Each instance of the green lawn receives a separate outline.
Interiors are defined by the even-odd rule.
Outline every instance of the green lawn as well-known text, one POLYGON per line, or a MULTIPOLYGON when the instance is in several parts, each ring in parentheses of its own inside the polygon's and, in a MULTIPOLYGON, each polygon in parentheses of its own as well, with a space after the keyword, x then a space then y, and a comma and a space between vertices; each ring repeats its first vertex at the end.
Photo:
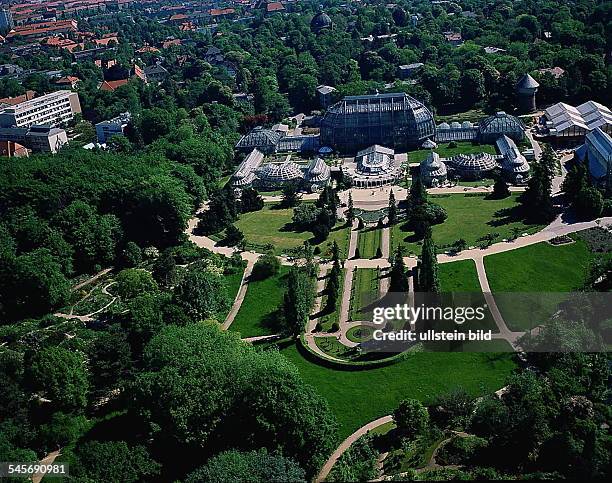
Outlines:
POLYGON ((368 320, 368 318, 363 309, 364 309, 375 300, 378 298, 379 282, 379 271, 375 269, 366 268, 368 269, 357 269, 355 273, 353 281, 349 317, 350 320, 368 320))
MULTIPOLYGON (((449 144, 439 144, 437 148, 434 151, 442 158, 452 157, 458 154, 474 154, 483 152, 491 154, 497 154, 494 145, 474 145, 470 142, 457 142, 454 148, 449 147, 449 144)), ((431 151, 428 149, 422 149, 408 152, 408 163, 419 163, 428 157, 431 151)))
POLYGON ((264 280, 251 282, 249 283, 246 295, 239 311, 229 329, 239 332, 243 338, 272 334, 277 333, 277 327, 274 325, 279 321, 276 312, 282 301, 285 287, 285 280, 284 278, 289 271, 290 267, 286 266, 281 266, 279 273, 275 276, 264 280))
POLYGON ((481 120, 487 116, 485 112, 480 109, 472 109, 467 111, 451 114, 444 115, 438 114, 436 116, 436 120, 440 123, 445 122, 450 123, 455 121, 458 122, 468 121, 475 122, 481 120))
POLYGON ((475 264, 473 260, 461 260, 461 261, 442 263, 438 265, 439 269, 439 276, 441 287, 443 292, 480 292, 481 289, 476 270, 475 264))
POLYGON ((357 247, 358 246, 360 258, 369 259, 375 258, 378 249, 381 248, 382 234, 382 230, 374 228, 367 228, 359 231, 357 247))
MULTIPOLYGON (((231 274, 224 276, 225 280, 227 289, 228 298, 230 301, 232 305, 239 291, 244 271, 244 266, 242 268, 231 274)), ((229 308, 228 310, 223 319, 226 317, 229 312, 229 308)))
POLYGON ((340 437, 344 438, 366 423, 384 415, 390 414, 403 398, 415 398, 430 404, 436 396, 459 387, 476 396, 495 391, 502 387, 515 366, 511 354, 459 353, 414 353, 406 360, 390 366, 360 371, 345 371, 329 369, 305 360, 293 345, 281 349, 281 353, 294 363, 305 381, 315 387, 328 402, 340 423, 340 437))
MULTIPOLYGON (((459 194, 430 196, 429 200, 442 206, 447 212, 448 216, 444 223, 432 227, 433 237, 439 252, 445 251, 445 247, 462 238, 466 240, 468 245, 475 246, 479 244, 478 239, 490 233, 497 233, 501 235, 494 241, 499 241, 512 236, 514 228, 531 233, 536 231, 541 227, 537 225, 527 225, 520 219, 519 214, 518 194, 514 194, 508 198, 500 200, 488 199, 484 196, 479 196, 459 194)), ((399 245, 405 246, 409 252, 420 254, 421 246, 415 238, 413 232, 403 230, 403 224, 401 222, 393 226, 391 235, 392 251, 399 245)))
POLYGON ((564 299, 563 293, 571 292, 580 288, 584 281, 588 264, 594 256, 584 241, 576 237, 575 243, 558 246, 554 246, 545 242, 506 252, 485 257, 484 261, 488 279, 492 292, 496 293, 496 301, 509 327, 513 330, 524 330, 538 325, 554 312, 558 302, 564 299))
MULTIPOLYGON (((256 250, 264 245, 269 244, 273 245, 275 253, 279 255, 286 252, 290 249, 300 246, 307 240, 313 242, 312 232, 306 231, 298 232, 292 230, 292 223, 293 209, 278 209, 276 203, 265 204, 263 210, 242 214, 235 224, 244 234, 247 241, 255 245, 256 250)), ((334 240, 338 243, 342 257, 346 258, 348 249, 349 235, 349 228, 343 225, 338 225, 332 231, 327 240, 318 245, 323 255, 327 255, 334 240)))
MULTIPOLYGON (((323 331, 330 331, 334 323, 338 322, 339 316, 339 312, 341 307, 342 293, 341 289, 337 299, 336 308, 333 312, 328 312, 326 308, 328 296, 324 294, 321 305, 321 309, 323 313, 319 318, 319 322, 323 331)), ((341 288, 343 287, 345 276, 345 269, 341 269, 340 276, 339 285, 341 288)), ((326 284, 328 283, 326 280, 326 284)))

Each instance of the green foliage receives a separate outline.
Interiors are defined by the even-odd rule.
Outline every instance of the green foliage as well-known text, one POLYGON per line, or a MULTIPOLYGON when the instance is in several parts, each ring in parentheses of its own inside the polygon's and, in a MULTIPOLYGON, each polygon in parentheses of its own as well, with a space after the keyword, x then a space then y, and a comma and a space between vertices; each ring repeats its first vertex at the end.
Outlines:
POLYGON ((596 187, 584 186, 576 195, 574 203, 574 207, 579 218, 584 220, 588 220, 600 217, 602 215, 603 207, 603 196, 596 187))
POLYGON ((194 320, 215 319, 219 319, 222 314, 226 313, 230 303, 224 279, 220 276, 212 272, 205 267, 193 266, 178 284, 174 290, 173 303, 182 308, 187 315, 194 320))
POLYGON ((427 410, 420 401, 412 399, 405 399, 400 402, 398 406, 393 412, 393 420, 399 430, 408 437, 413 439, 421 434, 425 429, 429 421, 429 416, 427 410))
POLYGON ((251 276, 252 280, 262 280, 271 277, 275 275, 279 272, 280 266, 280 261, 274 254, 268 253, 261 256, 254 265, 251 276))
POLYGON ((335 445, 336 422, 323 399, 302 382, 294 366, 275 351, 260 352, 240 341, 237 334, 220 331, 216 324, 201 323, 178 327, 168 326, 148 344, 144 354, 145 370, 137 377, 134 387, 137 409, 148 421, 160 430, 158 437, 205 447, 215 444, 219 437, 242 447, 254 448, 265 447, 273 451, 280 450, 285 456, 296 459, 311 476, 335 445))
POLYGON ((58 447, 62 447, 67 445, 76 441, 89 429, 91 425, 85 416, 79 415, 66 414, 61 412, 57 412, 52 415, 51 420, 47 423, 42 425, 40 429, 40 437, 44 445, 47 450, 54 450, 58 447))
POLYGON ((403 254, 399 247, 394 255, 389 276, 390 277, 389 292, 408 292, 409 286, 408 278, 406 268, 403 259, 403 254))
POLYGON ((341 481, 345 482, 354 481, 368 481, 378 476, 377 466, 378 454, 373 445, 373 438, 369 435, 365 435, 360 438, 348 448, 334 465, 327 479, 329 481, 341 481))
POLYGON ((139 265, 142 261, 142 251, 136 243, 130 241, 126 243, 126 244, 122 252, 122 261, 124 266, 129 267, 134 267, 139 265))
POLYGON ((59 347, 48 347, 34 354, 28 368, 28 380, 34 391, 44 398, 49 399, 54 408, 61 410, 81 410, 86 406, 89 387, 84 358, 81 354, 59 347))
POLYGON ((438 274, 438 264, 435 246, 431 234, 431 230, 428 230, 425 235, 422 248, 418 277, 419 287, 419 291, 433 293, 440 293, 440 284, 438 274))
POLYGON ((282 311, 285 331, 295 337, 299 336, 304 330, 310 314, 315 298, 315 281, 305 269, 301 267, 295 266, 290 270, 287 280, 287 290, 284 297, 282 311))
POLYGON ((212 483, 224 483, 228 481, 248 481, 256 483, 265 483, 271 481, 296 482, 306 482, 304 470, 291 459, 275 454, 269 454, 265 448, 255 451, 243 452, 232 450, 221 453, 213 457, 203 466, 188 475, 185 483, 194 483, 205 481, 212 483))
POLYGON ((131 268, 122 270, 115 278, 116 286, 116 293, 125 299, 132 299, 140 295, 154 293, 158 291, 158 285, 150 273, 144 270, 131 268))
POLYGON ((125 441, 100 441, 92 440, 78 445, 74 452, 74 461, 70 462, 71 473, 75 477, 91 481, 109 481, 136 482, 145 480, 159 475, 161 466, 151 458, 146 448, 141 445, 128 446, 125 441))

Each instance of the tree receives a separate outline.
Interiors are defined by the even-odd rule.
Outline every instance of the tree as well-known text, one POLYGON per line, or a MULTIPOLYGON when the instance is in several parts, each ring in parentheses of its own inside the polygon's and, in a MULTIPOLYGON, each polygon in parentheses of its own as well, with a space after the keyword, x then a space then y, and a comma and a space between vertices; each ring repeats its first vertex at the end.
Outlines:
POLYGON ((226 311, 230 304, 224 279, 218 275, 199 267, 195 267, 188 272, 174 290, 173 302, 184 310, 186 314, 194 320, 215 319, 219 319, 226 311))
POLYGON ((240 209, 241 213, 244 213, 262 210, 264 206, 264 201, 258 191, 252 188, 247 188, 242 190, 240 198, 240 209))
POLYGON ((223 244, 230 247, 238 245, 244 238, 244 235, 242 231, 238 229, 235 225, 231 224, 226 228, 225 235, 223 240, 223 244))
POLYGON ((420 401, 412 399, 405 399, 400 402, 398 406, 393 412, 393 420, 399 431, 411 439, 415 438, 423 433, 427 427, 429 420, 429 416, 427 410, 420 401))
POLYGON ((30 384, 35 392, 39 392, 40 396, 50 400, 54 407, 61 410, 81 410, 86 406, 89 385, 83 357, 78 353, 57 346, 43 349, 33 355, 28 371, 30 384))
POLYGON ((509 197, 511 193, 510 192, 507 182, 500 175, 496 180, 493 187, 492 197, 495 199, 501 199, 509 197))
POLYGON ((586 167, 588 164, 588 154, 585 154, 585 159, 581 162, 575 159, 572 165, 563 181, 561 188, 571 202, 575 201, 578 194, 580 192, 588 185, 588 177, 586 167))
POLYGON ((150 273, 144 270, 130 268, 122 270, 115 279, 117 286, 116 291, 123 299, 130 299, 137 296, 158 291, 158 285, 150 273))
POLYGON ((438 276, 438 265, 436 253, 436 248, 432 238, 431 230, 427 230, 423 243, 419 271, 419 290, 423 292, 436 293, 440 293, 440 284, 438 276))
POLYGON ((293 209, 293 214, 292 221, 296 228, 304 230, 310 229, 315 222, 318 216, 321 209, 311 203, 304 203, 300 204, 293 209))
POLYGON ((176 264, 171 249, 166 249, 161 254, 153 263, 152 272, 153 277, 158 284, 162 287, 167 288, 172 286, 176 279, 176 264))
POLYGON ((347 219, 347 222, 348 226, 352 227, 355 216, 353 202, 353 200, 351 191, 349 191, 348 204, 346 215, 347 219))
POLYGON ((124 314, 121 320, 121 324, 127 335, 128 340, 134 355, 140 354, 145 344, 156 334, 161 330, 164 324, 162 317, 162 304, 166 302, 168 297, 150 293, 137 296, 128 302, 128 312, 124 314))
POLYGON ((403 255, 400 247, 398 246, 394 255, 389 276, 390 276, 389 292, 408 292, 409 288, 409 283, 405 265, 403 259, 403 255))
POLYGON ((393 191, 394 190, 391 190, 389 196, 388 219, 388 224, 392 226, 393 225, 397 222, 397 207, 395 197, 393 191))
POLYGON ((31 252, 23 254, 15 258, 9 258, 0 270, 3 274, 4 281, 0 294, 0 304, 8 317, 13 318, 17 317, 23 318, 45 314, 53 309, 66 303, 69 297, 70 285, 62 272, 61 267, 56 258, 44 247, 31 252))
POLYGON ((301 197, 299 194, 298 187, 296 183, 291 182, 286 184, 283 188, 282 192, 283 192, 281 204, 284 207, 289 208, 294 207, 300 203, 301 197))
POLYGON ((218 324, 200 323, 182 327, 166 326, 145 348, 143 372, 136 377, 134 386, 135 408, 156 431, 154 437, 168 443, 193 445, 211 451, 221 439, 231 447, 241 447, 247 450, 265 447, 294 459, 312 476, 335 447, 337 424, 325 400, 309 385, 305 385, 295 367, 276 351, 259 351, 240 340, 239 334, 220 330, 218 324))
POLYGON ((475 69, 468 69, 462 72, 460 79, 461 97, 462 102, 466 107, 470 107, 482 100, 486 96, 485 81, 482 71, 475 69))
POLYGON ((291 335, 296 338, 303 332, 310 315, 315 296, 314 290, 316 286, 305 270, 300 267, 293 267, 290 271, 287 280, 287 289, 284 296, 282 310, 285 329, 291 335))
POLYGON ((555 217, 555 212, 551 197, 553 172, 555 159, 552 149, 547 145, 545 149, 541 160, 532 166, 533 173, 528 182, 528 186, 521 198, 522 206, 527 218, 533 221, 543 223, 550 222, 555 217))
POLYGON ((142 252, 140 248, 136 243, 130 241, 126 243, 126 244, 122 252, 122 264, 127 267, 134 267, 138 265, 142 262, 142 252))
POLYGON ((70 463, 70 468, 75 477, 79 477, 88 481, 120 481, 128 483, 150 480, 160 474, 161 466, 151 458, 146 448, 141 445, 130 446, 124 441, 101 441, 93 440, 80 443, 75 450, 75 461, 70 463))
POLYGON ((212 483, 224 483, 228 481, 249 481, 255 483, 265 483, 271 481, 296 482, 306 482, 304 470, 293 460, 280 455, 267 453, 267 449, 263 448, 256 451, 243 452, 232 450, 221 453, 208 460, 206 464, 188 475, 185 483, 196 483, 204 481, 212 483))
POLYGON ((88 350, 88 359, 93 385, 97 388, 106 388, 114 384, 121 383, 123 376, 130 366, 131 362, 131 351, 126 336, 122 331, 111 329, 99 332, 95 339, 88 350))
POLYGON ((420 176, 415 176, 417 177, 413 177, 412 183, 410 188, 409 201, 409 206, 411 210, 423 205, 427 204, 427 192, 420 176))
POLYGON ((254 265, 251 276, 252 280, 262 280, 278 274, 280 267, 280 262, 276 256, 272 253, 266 253, 260 257, 254 265))
POLYGON ((604 203, 603 197, 601 193, 597 188, 590 186, 583 186, 581 190, 576 195, 574 203, 574 208, 579 219, 588 220, 598 218, 602 214, 604 203))

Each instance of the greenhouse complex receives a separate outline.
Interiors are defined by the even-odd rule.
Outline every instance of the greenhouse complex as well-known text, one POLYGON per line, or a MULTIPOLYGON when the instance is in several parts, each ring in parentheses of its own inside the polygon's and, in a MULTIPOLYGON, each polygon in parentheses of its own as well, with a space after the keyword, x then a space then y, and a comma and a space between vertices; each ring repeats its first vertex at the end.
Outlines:
POLYGON ((272 191, 292 183, 307 191, 317 191, 329 183, 334 172, 338 173, 337 179, 357 188, 379 187, 396 183, 408 170, 407 153, 424 149, 433 151, 420 165, 421 177, 427 186, 440 186, 448 181, 457 179, 476 180, 500 174, 510 183, 521 184, 528 179, 530 169, 528 163, 516 145, 525 139, 525 126, 521 120, 502 111, 497 112, 475 123, 468 121, 436 124, 432 113, 423 103, 404 93, 377 93, 372 95, 346 96, 340 101, 330 105, 320 116, 312 116, 308 121, 307 130, 295 119, 267 128, 259 126, 243 136, 236 145, 236 150, 247 154, 232 178, 232 186, 238 190, 249 187, 272 191), (435 151, 440 143, 463 143, 494 145, 499 153, 481 152, 458 153, 442 159, 435 151))

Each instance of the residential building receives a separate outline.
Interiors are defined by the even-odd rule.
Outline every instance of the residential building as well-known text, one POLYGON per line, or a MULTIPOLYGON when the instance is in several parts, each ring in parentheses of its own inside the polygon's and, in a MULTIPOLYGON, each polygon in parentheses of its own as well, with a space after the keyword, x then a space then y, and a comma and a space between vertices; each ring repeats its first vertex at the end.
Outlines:
POLYGON ((408 79, 414 77, 417 72, 423 68, 424 64, 422 63, 411 63, 413 64, 400 65, 398 69, 399 78, 403 80, 408 79))
POLYGON ((0 127, 29 127, 35 125, 42 125, 55 126, 63 124, 73 119, 74 115, 81 112, 81 108, 77 92, 62 90, 44 95, 12 106, 4 107, 0 112, 0 127))
POLYGON ((98 123, 95 126, 98 143, 105 145, 109 138, 116 135, 123 135, 125 130, 131 119, 131 115, 129 112, 125 112, 110 120, 106 120, 98 123))
POLYGON ((159 62, 154 65, 145 67, 144 69, 144 73, 148 82, 152 82, 161 83, 169 76, 168 69, 164 68, 159 62))

